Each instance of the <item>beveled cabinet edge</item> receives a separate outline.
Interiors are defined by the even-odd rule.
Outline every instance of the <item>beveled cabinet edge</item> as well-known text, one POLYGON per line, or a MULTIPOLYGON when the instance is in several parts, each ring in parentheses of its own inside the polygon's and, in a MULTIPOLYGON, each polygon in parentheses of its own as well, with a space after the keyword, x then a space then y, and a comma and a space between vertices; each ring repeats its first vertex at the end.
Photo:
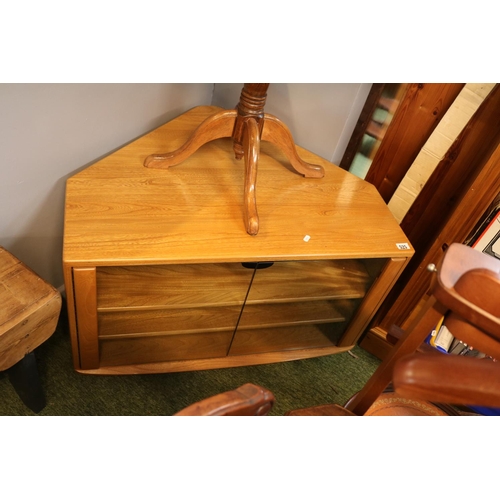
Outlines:
POLYGON ((337 345, 340 347, 356 344, 361 336, 369 325, 380 306, 392 287, 403 271, 410 259, 402 257, 403 258, 396 258, 388 259, 381 272, 364 298, 362 304, 358 309, 348 328, 339 340, 337 345))
POLYGON ((79 355, 79 365, 81 369, 92 369, 99 368, 98 320, 97 315, 97 292, 96 271, 96 267, 86 267, 82 268, 73 268, 73 287, 74 301, 76 313, 76 326, 79 355))

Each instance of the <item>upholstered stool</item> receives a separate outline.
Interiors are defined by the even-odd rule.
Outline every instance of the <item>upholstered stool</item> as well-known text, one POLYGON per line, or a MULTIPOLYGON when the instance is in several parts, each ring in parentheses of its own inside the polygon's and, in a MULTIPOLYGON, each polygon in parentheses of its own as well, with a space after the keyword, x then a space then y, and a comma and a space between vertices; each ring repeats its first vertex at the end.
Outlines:
POLYGON ((60 293, 2 247, 0 247, 0 371, 7 371, 12 385, 23 402, 35 413, 39 413, 45 406, 45 398, 40 381, 33 351, 54 333, 59 317, 61 309, 61 298, 60 293))

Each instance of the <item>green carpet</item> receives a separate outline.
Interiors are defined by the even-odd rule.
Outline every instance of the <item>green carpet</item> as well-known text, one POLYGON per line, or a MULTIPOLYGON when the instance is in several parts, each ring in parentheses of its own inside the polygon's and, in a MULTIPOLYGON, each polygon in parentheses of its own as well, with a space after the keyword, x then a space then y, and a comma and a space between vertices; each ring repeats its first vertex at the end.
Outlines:
MULTIPOLYGON (((38 366, 48 405, 38 415, 43 416, 129 416, 170 415, 195 402, 218 393, 233 389, 247 382, 252 382, 271 390, 276 398, 276 403, 270 415, 279 416, 292 409, 330 403, 344 404, 353 394, 361 389, 378 365, 380 360, 358 347, 353 348, 352 355, 348 352, 311 359, 247 367, 149 375, 111 376, 83 375, 74 371, 72 363, 70 341, 66 315, 63 310, 56 332, 35 351, 38 366)), ((36 415, 21 402, 11 385, 6 372, 0 372, 0 416, 19 416, 36 415)))

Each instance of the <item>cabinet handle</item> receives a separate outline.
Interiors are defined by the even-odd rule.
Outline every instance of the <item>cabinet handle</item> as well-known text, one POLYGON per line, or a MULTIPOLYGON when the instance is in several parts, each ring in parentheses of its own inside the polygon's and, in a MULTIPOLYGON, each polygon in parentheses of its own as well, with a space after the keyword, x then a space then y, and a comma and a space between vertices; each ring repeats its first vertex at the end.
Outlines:
POLYGON ((246 262, 242 263, 242 266, 248 269, 265 269, 270 267, 275 263, 273 262, 267 261, 269 262, 246 262))

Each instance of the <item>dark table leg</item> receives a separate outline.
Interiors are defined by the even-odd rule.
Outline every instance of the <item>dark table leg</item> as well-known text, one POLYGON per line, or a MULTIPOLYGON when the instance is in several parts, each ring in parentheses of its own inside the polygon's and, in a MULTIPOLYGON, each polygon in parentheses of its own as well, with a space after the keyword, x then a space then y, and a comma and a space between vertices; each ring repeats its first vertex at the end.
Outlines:
POLYGON ((23 403, 35 413, 39 413, 45 406, 46 402, 38 371, 35 355, 32 351, 17 363, 7 370, 10 381, 23 403))

